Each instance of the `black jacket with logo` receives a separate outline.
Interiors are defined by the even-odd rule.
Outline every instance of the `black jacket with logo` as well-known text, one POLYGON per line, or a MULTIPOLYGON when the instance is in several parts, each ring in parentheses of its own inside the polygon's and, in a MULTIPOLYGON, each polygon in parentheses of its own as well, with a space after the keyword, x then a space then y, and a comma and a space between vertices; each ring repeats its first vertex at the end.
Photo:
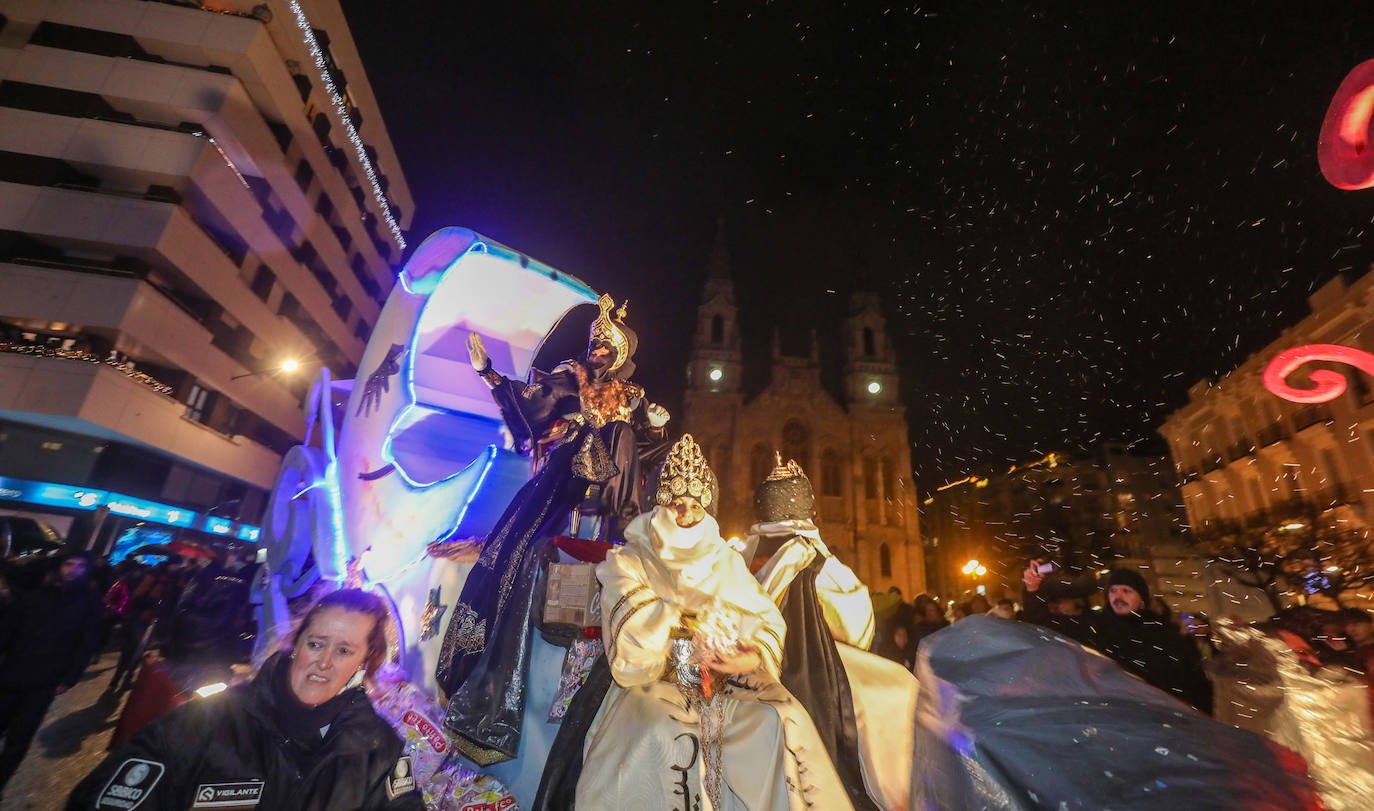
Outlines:
POLYGON ((332 722, 320 746, 307 749, 286 736, 277 720, 276 697, 271 685, 277 667, 286 667, 286 657, 279 655, 268 661, 254 681, 212 697, 194 700, 148 726, 111 755, 73 790, 66 807, 68 811, 181 811, 204 808, 250 811, 423 811, 423 801, 415 789, 410 760, 402 755, 402 744, 390 726, 375 713, 361 687, 349 690, 347 703, 332 722))

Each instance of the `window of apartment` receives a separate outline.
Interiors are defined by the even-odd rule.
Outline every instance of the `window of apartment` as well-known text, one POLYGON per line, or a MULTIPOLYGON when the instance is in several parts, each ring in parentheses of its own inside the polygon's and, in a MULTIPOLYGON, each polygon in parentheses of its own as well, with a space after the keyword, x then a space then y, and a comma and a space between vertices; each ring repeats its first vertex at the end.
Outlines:
POLYGON ((185 416, 194 421, 204 423, 207 415, 210 397, 210 392, 197 383, 192 383, 186 398, 186 409, 185 416))
POLYGON ((266 302, 270 296, 276 282, 276 275, 265 264, 261 264, 258 269, 250 285, 253 292, 260 300, 266 302))
POLYGON ((355 325, 353 332, 354 337, 363 342, 367 341, 369 337, 371 328, 365 319, 359 318, 355 325))
POLYGON ((352 312, 353 305, 350 299, 346 296, 340 296, 332 301, 332 310, 346 323, 352 312))
POLYGON ((301 159, 298 163, 294 176, 296 182, 303 192, 308 192, 309 186, 314 177, 314 170, 306 159, 301 159))
POLYGON ((288 319, 294 319, 300 314, 300 305, 298 300, 293 294, 285 293, 278 307, 278 314, 288 319))
POLYGON ((335 213, 335 208, 331 200, 326 194, 322 192, 317 201, 316 208, 316 212, 327 221, 332 221, 335 213))

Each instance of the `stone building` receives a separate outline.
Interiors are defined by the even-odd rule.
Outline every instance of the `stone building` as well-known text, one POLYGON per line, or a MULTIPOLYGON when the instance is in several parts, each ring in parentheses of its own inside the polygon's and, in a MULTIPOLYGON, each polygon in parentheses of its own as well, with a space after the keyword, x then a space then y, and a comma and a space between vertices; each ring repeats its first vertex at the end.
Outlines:
MULTIPOLYGON (((1170 415, 1159 430, 1169 443, 1192 531, 1202 538, 1229 532, 1299 532, 1314 522, 1330 533, 1366 532, 1374 502, 1374 384, 1367 374, 1351 367, 1325 363, 1312 364, 1290 377, 1290 384, 1301 387, 1308 371, 1322 367, 1339 372, 1348 382, 1346 392, 1326 404, 1297 404, 1277 397, 1264 387, 1263 372, 1270 360, 1281 351, 1311 343, 1334 344, 1374 351, 1374 272, 1348 284, 1338 276, 1309 296, 1310 314, 1235 369, 1216 380, 1201 380, 1190 389, 1188 403, 1170 415)), ((1295 589, 1284 601, 1300 597, 1295 589)))
POLYGON ((702 445, 721 482, 720 522, 725 536, 743 535, 754 519, 752 492, 774 466, 775 452, 798 461, 808 473, 817 497, 819 527, 828 546, 874 591, 898 586, 908 598, 924 589, 923 559, 920 552, 917 504, 904 404, 898 399, 898 369, 877 294, 857 293, 850 297, 847 318, 827 340, 842 340, 841 394, 833 393, 823 383, 818 334, 812 332, 810 353, 800 358, 786 355, 775 338, 767 380, 752 389, 743 378, 744 358, 734 286, 722 231, 717 237, 700 305, 687 371, 682 427, 702 445))
POLYGON ((1185 549, 1185 519, 1168 457, 1107 442, 1090 454, 1053 453, 993 475, 966 477, 941 487, 922 503, 922 525, 929 587, 943 599, 965 599, 980 587, 993 599, 1005 595, 1019 597, 1021 573, 1031 557, 1052 560, 1072 576, 1088 578, 1109 568, 1136 568, 1176 610, 1199 611, 1205 586, 1197 561, 1185 549), (970 561, 978 561, 986 572, 966 571, 970 561))

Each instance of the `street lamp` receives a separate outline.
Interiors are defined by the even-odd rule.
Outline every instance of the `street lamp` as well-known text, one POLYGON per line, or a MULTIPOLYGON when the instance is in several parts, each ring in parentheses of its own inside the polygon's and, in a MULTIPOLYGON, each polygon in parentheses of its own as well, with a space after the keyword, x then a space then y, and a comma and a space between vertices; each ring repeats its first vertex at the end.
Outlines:
POLYGON ((266 374, 292 374, 300 368, 300 361, 294 358, 286 358, 276 367, 269 367, 248 372, 233 376, 229 380, 234 381, 244 378, 266 374))

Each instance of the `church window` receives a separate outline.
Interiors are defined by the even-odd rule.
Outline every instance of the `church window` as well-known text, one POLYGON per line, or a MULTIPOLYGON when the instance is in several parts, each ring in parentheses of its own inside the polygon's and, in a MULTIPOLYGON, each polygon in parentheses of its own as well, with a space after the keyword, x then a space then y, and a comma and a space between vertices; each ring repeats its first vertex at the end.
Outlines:
POLYGON ((760 483, 764 481, 772 470, 774 465, 774 455, 764 444, 755 444, 751 452, 750 472, 751 476, 750 487, 756 487, 760 483))
POLYGON ((809 433, 805 426, 796 420, 792 420, 785 424, 783 431, 783 446, 782 450, 784 460, 793 459, 806 471, 809 467, 809 456, 808 452, 809 438, 809 433))
POLYGON ((724 342, 724 318, 720 315, 714 315, 711 320, 710 329, 710 342, 718 346, 724 342))
POLYGON ((832 450, 828 449, 823 452, 820 475, 821 492, 822 496, 836 497, 842 495, 841 488, 841 462, 839 454, 832 450))
POLYGON ((863 481, 864 495, 866 499, 878 499, 878 467, 877 460, 871 457, 865 457, 863 460, 863 481))
POLYGON ((880 547, 880 575, 883 577, 892 577, 892 570, 891 551, 888 543, 883 543, 880 547))
POLYGON ((883 457, 880 464, 882 487, 884 496, 889 499, 893 498, 897 492, 895 473, 895 467, 892 461, 889 457, 883 457))
POLYGON ((875 356, 877 354, 875 350, 875 337, 872 328, 864 327, 862 330, 862 339, 863 355, 869 357, 875 356))

